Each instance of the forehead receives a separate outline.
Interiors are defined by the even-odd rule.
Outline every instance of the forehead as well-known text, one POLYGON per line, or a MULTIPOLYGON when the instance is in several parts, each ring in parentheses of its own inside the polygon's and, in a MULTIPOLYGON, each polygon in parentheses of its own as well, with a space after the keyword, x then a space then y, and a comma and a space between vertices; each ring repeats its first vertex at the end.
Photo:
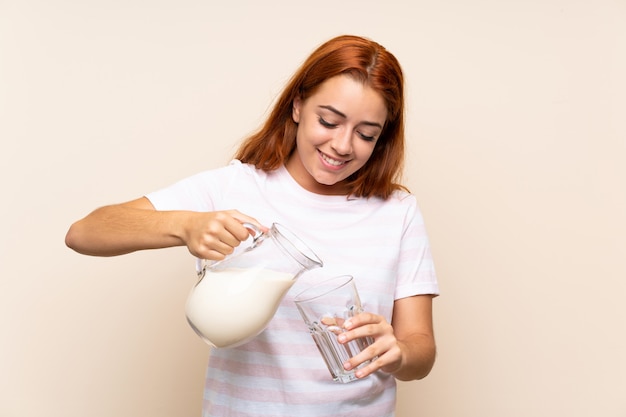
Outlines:
POLYGON ((382 95, 368 85, 348 75, 340 75, 328 79, 320 85, 317 89, 306 101, 313 106, 332 106, 349 117, 363 118, 383 124, 387 116, 387 107, 384 99, 382 95))

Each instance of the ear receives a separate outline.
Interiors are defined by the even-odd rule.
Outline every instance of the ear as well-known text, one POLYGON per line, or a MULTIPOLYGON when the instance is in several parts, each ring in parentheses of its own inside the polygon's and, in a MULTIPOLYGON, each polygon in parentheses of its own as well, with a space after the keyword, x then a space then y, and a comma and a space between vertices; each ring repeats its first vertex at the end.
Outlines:
POLYGON ((300 120, 300 112, 302 104, 302 100, 299 96, 294 99, 293 103, 292 112, 292 118, 295 123, 298 124, 300 120))

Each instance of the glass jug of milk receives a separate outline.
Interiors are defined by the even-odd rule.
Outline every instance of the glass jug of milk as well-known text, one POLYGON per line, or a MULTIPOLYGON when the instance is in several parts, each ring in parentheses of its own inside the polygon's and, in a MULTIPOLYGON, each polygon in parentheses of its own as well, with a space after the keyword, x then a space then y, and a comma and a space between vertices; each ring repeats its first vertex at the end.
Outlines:
POLYGON ((305 271, 322 266, 322 262, 312 250, 284 226, 274 222, 268 232, 263 233, 255 225, 244 223, 245 227, 254 231, 252 242, 247 248, 220 261, 210 263, 205 260, 197 260, 198 281, 189 294, 186 305, 186 315, 188 323, 205 342, 212 346, 222 348, 232 347, 245 343, 263 331, 274 315, 284 295, 294 283, 297 277, 305 271))

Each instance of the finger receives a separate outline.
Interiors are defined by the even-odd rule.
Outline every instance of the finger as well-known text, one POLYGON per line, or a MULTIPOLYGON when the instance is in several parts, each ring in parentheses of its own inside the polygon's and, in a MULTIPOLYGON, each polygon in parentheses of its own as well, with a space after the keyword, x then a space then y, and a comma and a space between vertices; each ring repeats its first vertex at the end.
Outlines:
POLYGON ((236 226, 238 225, 237 221, 224 215, 224 218, 217 218, 207 223, 205 229, 199 237, 199 244, 203 247, 210 249, 214 249, 224 253, 224 250, 228 250, 225 246, 232 248, 238 246, 241 241, 228 230, 226 222, 230 219, 236 226))
POLYGON ((343 365, 345 370, 350 370, 358 367, 371 360, 371 362, 359 369, 361 376, 357 375, 357 377, 365 376, 380 369, 380 359, 375 350, 372 344, 370 346, 362 351, 358 354, 346 361, 343 365))
POLYGON ((246 240, 249 235, 244 227, 242 232, 241 230, 233 231, 229 230, 225 230, 216 236, 217 240, 214 247, 224 253, 223 250, 228 250, 223 246, 226 246, 232 250, 234 248, 238 246, 241 242, 246 240))
MULTIPOLYGON (((230 210, 229 213, 231 216, 241 223, 250 223, 256 226, 263 232, 266 232, 270 229, 267 227, 262 225, 259 221, 254 218, 244 214, 236 210, 230 210)), ((254 235, 254 232, 250 233, 254 235)))
POLYGON ((367 365, 355 371, 355 376, 358 378, 362 378, 367 376, 379 370, 381 367, 377 358, 367 365))
POLYGON ((193 255, 202 259, 213 260, 221 260, 234 251, 233 247, 216 239, 212 239, 210 243, 205 242, 194 248, 190 248, 190 251, 193 255))
POLYGON ((383 334, 383 333, 379 326, 372 324, 367 324, 359 326, 353 325, 348 321, 345 322, 351 324, 351 330, 348 329, 344 322, 344 327, 347 331, 343 333, 339 339, 340 343, 345 343, 355 339, 367 337, 371 337, 373 338, 378 337, 383 334))
POLYGON ((222 222, 224 229, 223 233, 219 235, 221 240, 230 244, 236 246, 241 242, 247 240, 250 236, 255 234, 256 232, 245 227, 240 220, 233 216, 229 216, 225 219, 222 222))
POLYGON ((189 252, 194 256, 198 258, 213 261, 219 261, 225 258, 227 254, 221 252, 217 250, 206 247, 194 249, 189 248, 189 252))
POLYGON ((208 250, 204 252, 203 251, 203 255, 199 255, 200 258, 212 261, 220 261, 224 259, 226 255, 214 250, 208 250))
POLYGON ((382 323, 386 321, 382 316, 367 312, 363 312, 355 315, 346 320, 344 327, 348 330, 362 326, 370 324, 377 324, 382 323))

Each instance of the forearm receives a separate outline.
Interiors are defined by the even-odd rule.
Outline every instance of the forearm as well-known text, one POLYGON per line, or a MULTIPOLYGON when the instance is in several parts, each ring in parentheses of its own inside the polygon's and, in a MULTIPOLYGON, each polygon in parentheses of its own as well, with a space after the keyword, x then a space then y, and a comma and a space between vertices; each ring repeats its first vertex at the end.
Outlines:
POLYGON ((394 304, 393 323, 392 322, 400 360, 394 364, 389 364, 390 369, 382 369, 393 374, 397 379, 406 381, 424 378, 428 375, 434 365, 436 354, 436 346, 434 334, 432 315, 432 295, 420 295, 397 300, 394 304))
POLYGON ((402 353, 402 357, 401 362, 397 369, 391 372, 398 380, 406 381, 422 379, 428 375, 433 368, 436 356, 436 348, 434 340, 430 335, 426 335, 416 334, 404 340, 399 340, 398 343, 402 353))
POLYGON ((144 249, 152 249, 184 245, 179 232, 181 212, 162 212, 149 208, 141 208, 125 205, 112 205, 97 209, 71 226, 66 236, 66 245, 79 253, 97 256, 112 256, 124 254, 144 249))

